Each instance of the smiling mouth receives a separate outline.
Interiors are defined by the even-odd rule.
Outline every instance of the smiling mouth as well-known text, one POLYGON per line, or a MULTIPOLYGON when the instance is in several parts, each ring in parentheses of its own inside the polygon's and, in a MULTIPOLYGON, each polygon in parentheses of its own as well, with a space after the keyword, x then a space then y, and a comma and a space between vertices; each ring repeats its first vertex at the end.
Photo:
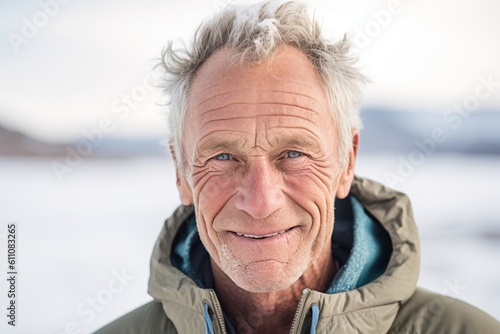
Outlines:
POLYGON ((290 228, 272 234, 264 235, 257 235, 245 234, 234 232, 239 236, 240 236, 253 239, 261 239, 273 237, 278 235, 283 234, 291 230, 291 228, 290 228))

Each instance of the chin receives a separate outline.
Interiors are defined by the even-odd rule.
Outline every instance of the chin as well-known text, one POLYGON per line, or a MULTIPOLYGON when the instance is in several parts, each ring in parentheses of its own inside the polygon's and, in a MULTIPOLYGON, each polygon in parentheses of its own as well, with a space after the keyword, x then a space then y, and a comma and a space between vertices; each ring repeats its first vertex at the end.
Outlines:
POLYGON ((305 270, 301 270, 301 267, 307 267, 307 265, 291 268, 289 268, 291 264, 286 264, 276 261, 269 260, 265 261, 255 262, 247 265, 228 268, 222 268, 226 273, 237 286, 246 291, 254 293, 267 293, 282 290, 287 288, 294 284, 303 274, 305 270))

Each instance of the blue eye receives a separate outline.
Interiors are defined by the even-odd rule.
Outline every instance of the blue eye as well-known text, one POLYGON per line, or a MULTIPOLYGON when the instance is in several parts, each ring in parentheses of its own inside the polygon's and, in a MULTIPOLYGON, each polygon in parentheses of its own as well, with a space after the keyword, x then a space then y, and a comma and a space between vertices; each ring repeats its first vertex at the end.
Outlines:
POLYGON ((226 153, 221 153, 223 154, 219 154, 214 157, 214 159, 222 161, 230 160, 231 158, 230 154, 226 153))
POLYGON ((297 158, 303 155, 301 152, 295 151, 288 151, 286 155, 287 158, 297 158))

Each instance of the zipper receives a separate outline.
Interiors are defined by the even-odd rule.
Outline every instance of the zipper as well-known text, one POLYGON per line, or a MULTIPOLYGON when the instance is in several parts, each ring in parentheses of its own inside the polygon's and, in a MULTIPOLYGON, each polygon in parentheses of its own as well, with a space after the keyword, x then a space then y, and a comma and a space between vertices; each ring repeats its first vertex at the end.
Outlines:
POLYGON ((295 313, 290 331, 290 334, 296 333, 298 327, 297 327, 300 321, 301 315, 302 315, 305 302, 310 293, 310 289, 304 289, 303 291, 297 307, 296 313, 295 313))
POLYGON ((216 292, 211 289, 210 288, 209 292, 212 299, 215 313, 216 316, 222 329, 222 333, 225 334, 226 334, 225 322, 224 319, 223 315, 222 310, 217 297, 215 293, 216 292))

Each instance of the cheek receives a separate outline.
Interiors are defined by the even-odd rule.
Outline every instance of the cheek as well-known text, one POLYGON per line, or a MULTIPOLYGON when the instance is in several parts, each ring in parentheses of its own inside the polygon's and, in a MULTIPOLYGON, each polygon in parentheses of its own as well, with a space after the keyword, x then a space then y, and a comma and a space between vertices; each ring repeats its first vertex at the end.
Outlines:
POLYGON ((333 208, 335 196, 335 173, 332 167, 328 168, 324 167, 313 166, 299 174, 289 175, 284 179, 287 184, 288 196, 312 216, 312 225, 309 232, 309 237, 322 240, 326 242, 330 239, 333 228, 333 208))
POLYGON ((193 190, 194 204, 197 209, 198 213, 203 215, 203 221, 211 225, 215 217, 233 195, 236 188, 232 177, 228 176, 229 175, 206 170, 201 170, 193 173, 193 190))
POLYGON ((193 185, 194 191, 195 201, 197 200, 200 205, 209 204, 211 206, 220 201, 232 193, 231 190, 235 188, 235 184, 232 177, 226 174, 224 175, 217 173, 206 172, 203 176, 197 179, 193 178, 193 185))
POLYGON ((234 187, 231 178, 220 176, 222 175, 206 170, 199 170, 193 172, 193 197, 197 220, 199 234, 202 242, 212 257, 218 262, 220 262, 218 249, 220 248, 221 241, 214 229, 214 219, 223 208, 232 195, 231 191, 234 187))
POLYGON ((289 195, 292 199, 309 212, 320 211, 324 211, 326 207, 332 203, 335 197, 335 176, 334 169, 315 166, 311 166, 301 172, 287 175, 284 178, 289 195))

